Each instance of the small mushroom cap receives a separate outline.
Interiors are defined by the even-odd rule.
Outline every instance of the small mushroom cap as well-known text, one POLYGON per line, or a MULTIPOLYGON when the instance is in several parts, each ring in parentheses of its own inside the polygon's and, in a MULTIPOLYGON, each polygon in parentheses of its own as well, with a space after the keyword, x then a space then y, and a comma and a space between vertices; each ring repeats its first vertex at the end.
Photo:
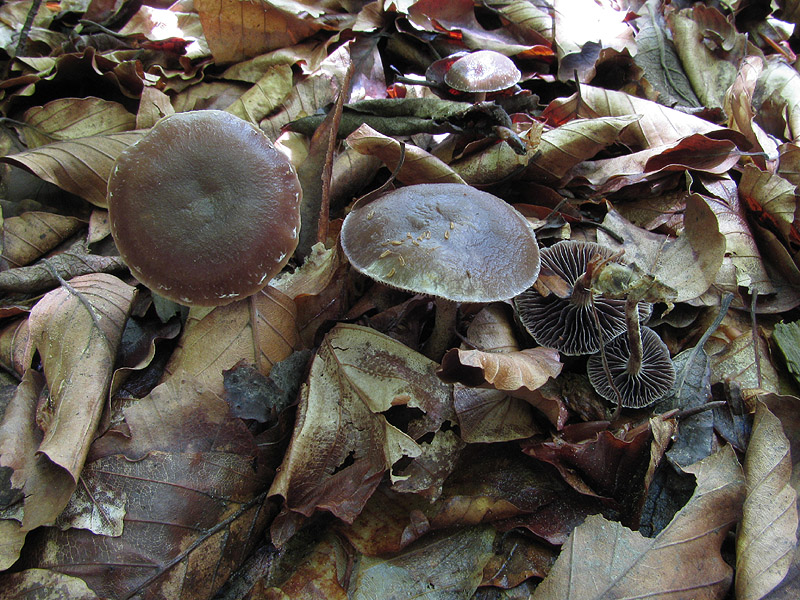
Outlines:
POLYGON ((223 111, 205 110, 176 114, 162 119, 139 141, 121 153, 109 181, 108 200, 111 231, 121 255, 135 277, 155 292, 181 304, 214 306, 226 304, 259 291, 284 267, 297 246, 300 223, 299 205, 301 194, 299 181, 287 158, 279 152, 262 132, 251 124, 223 111))
POLYGON ((481 50, 467 55, 455 61, 445 75, 444 80, 448 86, 458 91, 475 93, 484 92, 495 92, 512 87, 520 81, 521 74, 511 59, 497 52, 486 50, 481 50))
MULTIPOLYGON (((542 264, 565 282, 572 290, 572 294, 564 299, 553 293, 544 297, 534 288, 527 289, 513 300, 521 322, 538 344, 553 348, 566 355, 591 354, 598 351, 602 343, 610 340, 626 330, 625 299, 612 299, 592 294, 590 290, 577 289, 575 285, 585 272, 590 261, 596 255, 606 259, 614 255, 612 250, 598 243, 564 240, 542 250, 542 264), (590 300, 593 300, 603 334, 602 338, 598 333, 590 300)), ((638 305, 640 321, 648 320, 652 308, 650 304, 642 302, 638 305)))
MULTIPOLYGON (((623 408, 641 408, 649 405, 661 398, 673 387, 675 380, 675 370, 668 349, 656 332, 647 327, 641 327, 642 349, 642 362, 640 371, 636 374, 628 373, 627 362, 630 355, 628 336, 624 334, 618 336, 605 345, 604 349, 614 384, 620 393, 623 408)), ((610 385, 602 363, 602 356, 598 353, 590 357, 587 364, 587 372, 592 385, 599 395, 612 402, 617 402, 617 397, 610 385)))
POLYGON ((352 211, 342 224, 341 241, 344 252, 355 269, 381 283, 407 291, 439 297, 458 302, 488 302, 506 300, 532 285, 538 275, 540 262, 538 246, 533 228, 519 212, 501 199, 463 184, 418 184, 398 189, 352 211))

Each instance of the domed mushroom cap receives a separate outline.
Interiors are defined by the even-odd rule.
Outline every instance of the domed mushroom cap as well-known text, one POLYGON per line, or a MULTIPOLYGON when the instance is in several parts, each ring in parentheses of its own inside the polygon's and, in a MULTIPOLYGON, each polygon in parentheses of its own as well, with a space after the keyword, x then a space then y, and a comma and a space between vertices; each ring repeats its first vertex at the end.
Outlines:
POLYGON ((454 62, 445 75, 444 80, 449 87, 462 92, 494 92, 506 89, 513 86, 519 82, 521 74, 511 59, 497 52, 488 50, 481 50, 467 55, 454 62))
POLYGON ((109 181, 108 200, 111 231, 121 255, 135 277, 155 292, 182 304, 216 306, 256 293, 285 266, 297 245, 300 222, 299 206, 301 191, 298 179, 287 158, 277 150, 263 133, 251 124, 223 111, 208 110, 175 114, 160 121, 138 142, 121 153, 109 181))
MULTIPOLYGON (((630 355, 630 347, 627 335, 620 335, 605 345, 604 349, 614 384, 620 393, 623 408, 639 408, 647 406, 664 396, 673 387, 675 380, 675 370, 667 347, 658 335, 651 328, 641 327, 642 351, 642 363, 638 373, 630 373, 627 368, 630 355)), ((602 363, 602 358, 599 353, 590 357, 587 364, 587 372, 592 385, 599 395, 612 402, 617 403, 617 397, 610 385, 602 363)))
POLYGON ((508 299, 532 285, 538 275, 540 262, 538 247, 533 229, 525 218, 506 202, 490 194, 462 184, 418 184, 398 189, 352 211, 345 219, 341 233, 341 245, 354 268, 381 283, 408 291, 439 297, 458 302, 490 302, 508 299))
MULTIPOLYGON (((593 257, 598 256, 608 260, 613 254, 612 250, 597 243, 564 240, 542 250, 542 265, 564 280, 571 289, 571 294, 564 299, 553 293, 544 297, 534 288, 528 289, 514 299, 514 305, 523 325, 539 345, 555 348, 566 355, 592 354, 600 349, 601 344, 624 332, 626 328, 625 299, 611 299, 595 295, 579 283, 593 257), (598 333, 592 309, 592 299, 597 312, 603 334, 602 338, 598 333)), ((642 302, 638 306, 640 321, 646 321, 652 309, 650 304, 642 302)))

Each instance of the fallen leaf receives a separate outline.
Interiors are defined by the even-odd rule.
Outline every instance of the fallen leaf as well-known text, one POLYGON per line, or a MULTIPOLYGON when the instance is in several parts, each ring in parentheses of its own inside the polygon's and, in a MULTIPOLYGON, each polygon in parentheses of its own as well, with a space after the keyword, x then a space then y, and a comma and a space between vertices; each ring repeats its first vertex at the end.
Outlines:
MULTIPOLYGON (((408 185, 420 183, 466 183, 450 166, 439 159, 418 147, 410 144, 406 144, 404 161, 397 175, 398 179, 408 185)), ((347 137, 347 144, 358 152, 380 158, 390 170, 396 170, 401 154, 400 142, 382 134, 367 125, 363 125, 347 137)))
POLYGON ((797 544, 796 530, 798 526, 797 493, 790 483, 792 464, 789 444, 780 422, 762 402, 758 402, 751 435, 744 461, 744 471, 747 493, 745 497, 742 520, 737 531, 735 584, 737 600, 758 600, 766 595, 782 581, 789 569, 797 544))
POLYGON ((720 555, 720 547, 728 530, 740 518, 744 489, 744 478, 733 451, 729 446, 688 469, 697 476, 697 488, 688 503, 655 538, 646 538, 618 523, 608 521, 600 516, 591 516, 574 530, 547 578, 537 588, 531 600, 558 598, 581 600, 646 596, 678 599, 690 597, 696 600, 722 600, 729 588, 733 577, 731 568, 720 555))
POLYGON ((387 470, 401 458, 419 456, 422 451, 416 440, 423 435, 437 432, 445 420, 453 420, 451 390, 435 376, 435 363, 390 338, 364 327, 340 324, 328 333, 311 365, 308 383, 302 392, 296 426, 282 466, 270 490, 270 496, 279 495, 284 498, 284 513, 290 512, 309 517, 317 510, 327 510, 349 523, 357 516, 387 470), (404 432, 387 420, 386 412, 394 406, 420 410, 423 416, 411 421, 404 432))
POLYGON ((2 223, 2 239, 0 243, 2 250, 2 258, 0 262, 0 269, 19 267, 30 263, 44 255, 74 234, 83 226, 82 222, 77 218, 45 212, 26 212, 19 216, 4 219, 2 223))
POLYGON ((23 118, 28 127, 24 134, 29 150, 53 142, 125 132, 135 129, 135 117, 122 104, 93 97, 86 98, 60 98, 43 105, 26 110, 23 118))
POLYGON ((272 365, 286 358, 301 345, 295 322, 296 308, 293 302, 281 292, 268 286, 253 296, 227 305, 210 309, 194 309, 190 313, 177 347, 165 368, 164 380, 176 373, 183 371, 199 381, 208 389, 219 395, 223 394, 223 371, 230 369, 241 360, 255 364, 262 374, 268 375, 272 365))
POLYGON ((30 330, 31 338, 41 357, 50 394, 48 402, 38 410, 37 423, 45 434, 37 452, 37 470, 34 477, 27 480, 23 526, 29 530, 44 524, 50 524, 63 509, 76 485, 106 402, 116 353, 136 290, 111 275, 96 274, 79 277, 49 293, 37 303, 30 315, 30 330))
POLYGON ((106 207, 107 182, 116 159, 121 152, 141 138, 142 132, 126 132, 54 142, 34 149, 0 158, 0 162, 4 162, 27 170, 44 180, 54 184, 69 192, 79 196, 98 207, 106 207))

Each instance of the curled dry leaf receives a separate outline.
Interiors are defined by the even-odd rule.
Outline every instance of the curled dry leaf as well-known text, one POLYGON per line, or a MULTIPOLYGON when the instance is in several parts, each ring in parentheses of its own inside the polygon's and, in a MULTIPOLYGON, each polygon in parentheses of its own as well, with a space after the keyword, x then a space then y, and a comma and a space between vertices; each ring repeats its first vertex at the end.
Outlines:
POLYGON ((572 168, 578 164, 595 156, 598 152, 614 143, 624 129, 641 118, 638 114, 625 116, 579 119, 572 120, 542 134, 538 149, 540 153, 523 173, 525 179, 560 179, 572 168))
POLYGON ((44 180, 54 184, 67 191, 81 197, 98 207, 106 207, 107 182, 117 156, 126 148, 141 138, 142 132, 126 132, 57 142, 31 150, 0 158, 0 162, 5 162, 27 170, 44 180))
MULTIPOLYGON (((449 165, 429 153, 411 144, 406 144, 404 162, 397 175, 398 179, 407 185, 423 183, 466 183, 449 165)), ((363 125, 347 137, 348 144, 358 152, 379 157, 390 170, 396 169, 401 155, 401 147, 399 142, 393 138, 384 135, 367 125, 363 125)))
POLYGON ((470 386, 488 385, 496 389, 506 391, 515 396, 524 398, 527 392, 532 392, 546 383, 548 379, 558 377, 563 365, 559 360, 559 352, 551 348, 538 347, 518 351, 503 353, 456 349, 449 350, 442 359, 441 368, 436 372, 442 380, 448 383, 458 382, 470 386))
POLYGON ((37 423, 43 430, 44 436, 37 453, 37 474, 35 488, 26 493, 23 526, 28 529, 51 523, 64 507, 77 482, 106 401, 116 353, 133 300, 135 289, 113 276, 96 273, 72 279, 68 284, 49 293, 39 301, 31 312, 29 325, 31 338, 40 355, 49 392, 49 401, 37 413, 37 423))
POLYGON ((177 347, 166 366, 164 379, 182 371, 197 379, 208 389, 220 395, 224 393, 222 371, 230 369, 241 360, 255 364, 264 375, 268 375, 272 365, 286 358, 302 345, 296 327, 296 308, 292 300, 277 290, 268 286, 259 292, 245 299, 209 310, 205 309, 192 309, 177 347))
POLYGON ((489 443, 528 438, 541 432, 529 404, 502 391, 494 389, 470 387, 454 384, 454 404, 462 439, 468 443, 489 443))
POLYGON ((31 365, 34 349, 30 339, 28 320, 24 318, 11 321, 7 326, 0 331, 0 364, 10 372, 21 378, 31 365))
POLYGON ((746 165, 743 170, 742 178, 739 185, 739 194, 744 204, 748 209, 753 218, 764 218, 782 234, 786 242, 792 233, 797 237, 796 219, 795 215, 797 201, 795 195, 796 186, 778 175, 763 171, 752 165, 746 165))
POLYGON ((261 538, 270 514, 263 498, 273 471, 243 421, 231 417, 226 403, 191 380, 180 375, 155 388, 150 396, 124 409, 126 427, 107 432, 93 446, 80 480, 92 499, 91 505, 82 507, 86 518, 100 521, 122 519, 122 535, 99 537, 87 529, 42 528, 32 541, 23 566, 80 577, 101 597, 211 598, 261 538))
POLYGON ((286 64, 278 64, 269 68, 255 84, 228 107, 225 110, 248 122, 258 122, 281 105, 282 101, 288 96, 292 89, 292 71, 290 66, 286 64))
POLYGON ((656 537, 649 538, 600 516, 592 516, 574 530, 547 578, 537 588, 531 600, 558 598, 566 600, 590 600, 606 598, 636 597, 691 598, 698 600, 722 600, 732 581, 732 569, 720 555, 720 546, 729 529, 740 517, 744 491, 744 478, 731 446, 727 447, 688 469, 697 476, 697 487, 691 499, 656 537))
POLYGON ((736 600, 757 600, 763 597, 779 584, 787 573, 794 556, 797 539, 796 531, 798 526, 797 493, 791 484, 792 464, 789 441, 784 434, 781 423, 769 410, 763 402, 758 402, 751 435, 744 461, 744 470, 747 492, 744 502, 743 516, 737 532, 736 573, 736 600))
POLYGON ((349 523, 357 516, 387 470, 401 458, 419 456, 422 450, 415 440, 428 433, 436 433, 445 420, 454 420, 450 388, 439 381, 435 374, 436 364, 396 341, 365 327, 339 324, 327 334, 312 364, 308 382, 301 394, 299 412, 293 436, 280 470, 270 490, 270 495, 281 495, 285 501, 283 522, 298 515, 309 516, 317 510, 327 510, 349 523), (423 416, 410 422, 406 432, 391 424, 384 413, 394 406, 422 410, 423 416))

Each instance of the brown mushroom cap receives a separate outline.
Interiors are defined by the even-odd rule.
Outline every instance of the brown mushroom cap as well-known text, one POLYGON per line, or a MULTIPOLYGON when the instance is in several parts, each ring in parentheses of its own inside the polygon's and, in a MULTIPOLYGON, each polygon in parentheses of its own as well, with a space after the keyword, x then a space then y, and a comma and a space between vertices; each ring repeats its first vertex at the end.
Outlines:
MULTIPOLYGON (((620 394, 623 407, 638 408, 648 406, 665 395, 675 383, 675 370, 668 349, 656 332, 649 328, 641 327, 642 351, 642 363, 638 373, 629 373, 628 360, 630 356, 630 348, 627 334, 619 335, 604 346, 609 369, 614 383, 620 394)), ((596 392, 609 401, 616 403, 618 398, 610 385, 602 363, 602 358, 599 353, 591 356, 587 364, 587 370, 590 381, 596 392)))
POLYGON ((445 75, 444 80, 449 87, 462 92, 495 92, 512 87, 520 81, 521 74, 511 59, 497 52, 488 50, 481 50, 467 55, 455 61, 445 75))
MULTIPOLYGON (((602 343, 610 340, 626 330, 625 299, 612 299, 595 295, 589 290, 583 288, 577 283, 585 272, 590 261, 596 255, 606 259, 614 255, 611 249, 596 243, 564 240, 542 250, 542 265, 566 282, 573 289, 569 297, 563 299, 554 293, 544 297, 533 287, 514 298, 514 304, 522 324, 540 345, 554 348, 567 355, 591 354, 598 351, 602 343), (603 334, 602 339, 598 333, 591 304, 593 300, 603 334)), ((652 309, 650 304, 642 302, 638 306, 640 321, 646 321, 652 309)))
POLYGON ((457 302, 487 302, 504 300, 512 297, 533 284, 539 272, 539 252, 533 228, 520 213, 504 201, 490 194, 462 184, 418 184, 398 189, 352 211, 345 219, 341 233, 341 245, 354 268, 381 283, 408 291, 443 298, 457 302))
POLYGON ((155 292, 182 304, 212 306, 226 304, 259 291, 285 266, 297 245, 300 222, 299 206, 301 190, 297 177, 287 158, 277 150, 263 133, 251 124, 223 111, 205 110, 172 115, 160 121, 138 142, 121 153, 109 181, 108 200, 111 231, 121 255, 135 277, 155 292))

